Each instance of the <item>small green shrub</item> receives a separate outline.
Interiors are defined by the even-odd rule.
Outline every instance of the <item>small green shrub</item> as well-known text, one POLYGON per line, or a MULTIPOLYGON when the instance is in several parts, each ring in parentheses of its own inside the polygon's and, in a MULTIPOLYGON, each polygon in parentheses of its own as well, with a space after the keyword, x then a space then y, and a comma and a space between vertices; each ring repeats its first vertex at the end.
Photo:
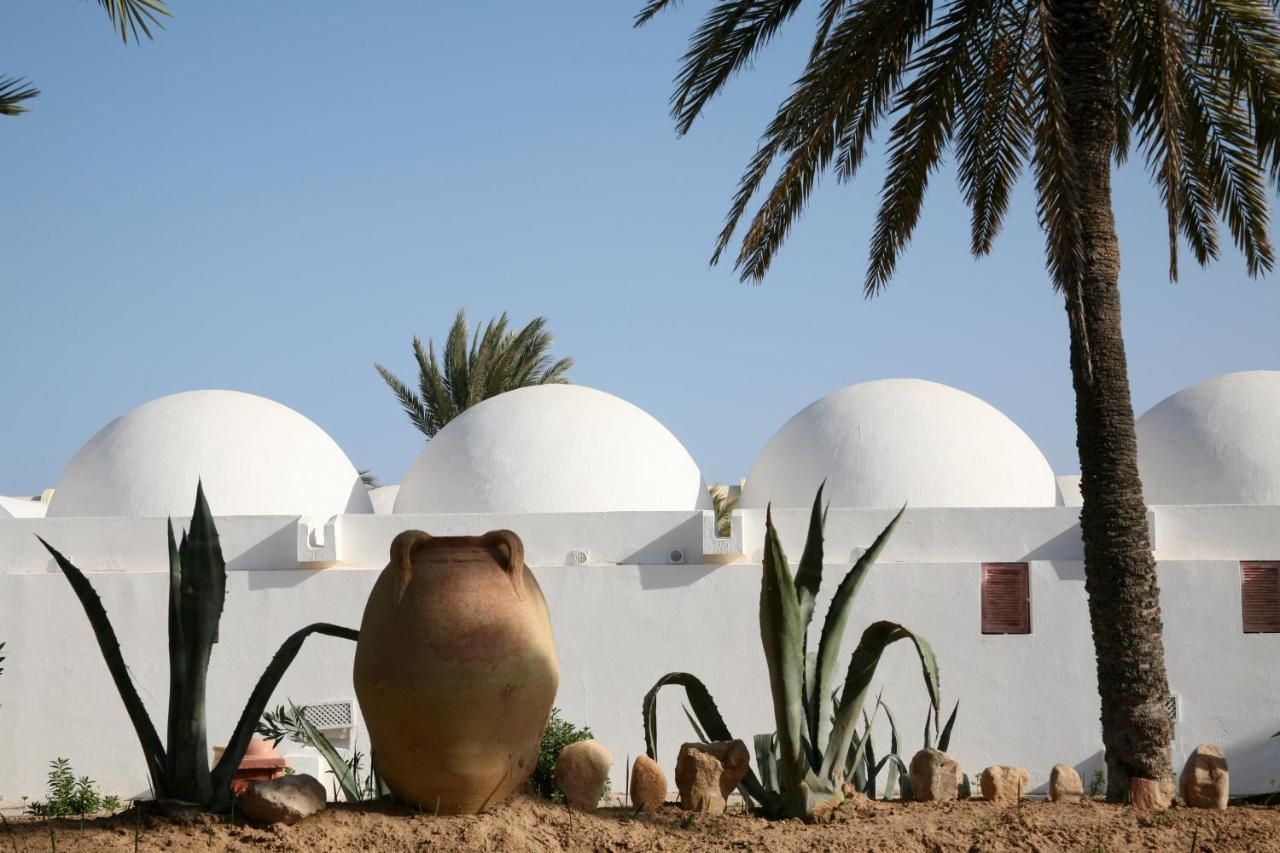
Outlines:
MULTIPOLYGON (((554 771, 556 762, 562 749, 570 744, 594 738, 590 727, 579 727, 561 718, 559 708, 553 708, 541 741, 537 764, 529 780, 529 784, 536 795, 544 799, 555 801, 557 793, 554 783, 554 771)), ((609 795, 610 785, 606 782, 604 794, 609 795)))
POLYGON ((1088 798, 1098 798, 1103 792, 1105 785, 1105 772, 1099 769, 1094 771, 1088 789, 1088 798))
POLYGON ((94 781, 86 776, 76 778, 68 759, 60 757, 51 762, 48 777, 47 800, 33 802, 27 805, 26 811, 30 815, 49 818, 58 817, 83 817, 101 812, 115 813, 121 809, 121 801, 117 796, 111 795, 104 796, 96 787, 94 781))

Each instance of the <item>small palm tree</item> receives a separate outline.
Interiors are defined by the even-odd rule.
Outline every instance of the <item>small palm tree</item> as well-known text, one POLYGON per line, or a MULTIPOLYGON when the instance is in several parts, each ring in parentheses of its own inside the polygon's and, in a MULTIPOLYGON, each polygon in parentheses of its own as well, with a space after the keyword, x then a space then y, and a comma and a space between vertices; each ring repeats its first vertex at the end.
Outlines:
MULTIPOLYGON (((744 280, 760 280, 801 214, 819 177, 829 171, 846 184, 859 172, 876 129, 887 122, 887 164, 864 284, 868 296, 886 288, 919 220, 927 185, 950 149, 972 218, 970 247, 975 256, 988 254, 1004 220, 1014 184, 1028 165, 1033 174, 1050 280, 1063 297, 1069 330, 1082 494, 1081 530, 1111 801, 1127 797, 1130 778, 1167 779, 1172 776, 1168 700, 1158 588, 1136 458, 1136 440, 1121 323, 1118 243, 1112 206, 1111 168, 1136 148, 1144 158, 1167 213, 1171 278, 1176 278, 1179 235, 1201 265, 1219 257, 1221 220, 1243 254, 1250 276, 1270 269, 1275 261, 1268 228, 1268 186, 1280 180, 1280 26, 1271 0, 824 0, 816 5, 816 33, 804 69, 772 119, 740 182, 712 257, 717 261, 747 221, 735 262, 744 280)), ((680 134, 688 131, 714 96, 765 47, 802 4, 801 0, 716 0, 693 35, 676 81, 671 111, 680 134)), ((640 26, 673 2, 650 0, 636 18, 640 26)))
MULTIPOLYGON (((114 28, 118 31, 126 44, 131 36, 136 43, 142 35, 152 39, 151 26, 161 26, 160 16, 170 16, 164 0, 98 0, 99 5, 106 11, 114 28)), ((23 102, 39 95, 39 90, 31 86, 23 78, 9 77, 0 77, 0 115, 17 116, 28 110, 23 102)))
POLYGON ((721 537, 728 537, 731 532, 731 520, 732 512, 738 507, 739 497, 731 495, 729 487, 724 485, 713 485, 708 488, 716 521, 717 535, 721 537))
POLYGON ((486 323, 482 332, 478 325, 468 347, 468 327, 464 310, 459 310, 445 343, 442 366, 437 358, 433 341, 429 341, 425 351, 418 335, 413 338, 413 352, 419 368, 418 389, 416 393, 384 366, 376 363, 375 368, 394 393, 414 426, 429 439, 463 411, 481 401, 509 390, 534 385, 568 383, 567 373, 574 363, 571 357, 553 361, 550 351, 553 340, 545 318, 537 317, 517 332, 509 331, 507 313, 486 323))

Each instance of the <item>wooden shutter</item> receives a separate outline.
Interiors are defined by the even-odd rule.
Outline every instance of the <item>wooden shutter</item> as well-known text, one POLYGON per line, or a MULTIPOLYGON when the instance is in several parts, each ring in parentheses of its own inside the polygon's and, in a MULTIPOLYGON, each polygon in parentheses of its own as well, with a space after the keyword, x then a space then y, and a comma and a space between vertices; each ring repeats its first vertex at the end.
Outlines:
POLYGON ((1280 562, 1241 562, 1242 620, 1244 633, 1280 633, 1280 562))
POLYGON ((981 605, 982 634, 1030 634, 1029 568, 1027 563, 983 563, 982 568, 981 605))

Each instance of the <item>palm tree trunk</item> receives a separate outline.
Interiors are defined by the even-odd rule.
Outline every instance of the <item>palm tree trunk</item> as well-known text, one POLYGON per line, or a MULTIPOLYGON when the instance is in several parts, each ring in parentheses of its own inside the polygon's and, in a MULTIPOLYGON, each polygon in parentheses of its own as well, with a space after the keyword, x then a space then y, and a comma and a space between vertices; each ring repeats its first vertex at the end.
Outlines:
POLYGON ((1112 206, 1110 177, 1116 130, 1112 53, 1114 17, 1109 0, 1049 0, 1053 23, 1050 41, 1063 73, 1067 132, 1074 150, 1083 247, 1082 272, 1078 289, 1066 288, 1067 309, 1071 323, 1071 362, 1076 401, 1077 444, 1082 474, 1082 527, 1086 583, 1097 666, 1102 732, 1108 772, 1107 796, 1112 802, 1126 800, 1132 776, 1168 782, 1172 777, 1170 746, 1172 731, 1167 709, 1169 693, 1165 668, 1158 586, 1138 468, 1136 438, 1122 331, 1118 282, 1120 259, 1112 206))

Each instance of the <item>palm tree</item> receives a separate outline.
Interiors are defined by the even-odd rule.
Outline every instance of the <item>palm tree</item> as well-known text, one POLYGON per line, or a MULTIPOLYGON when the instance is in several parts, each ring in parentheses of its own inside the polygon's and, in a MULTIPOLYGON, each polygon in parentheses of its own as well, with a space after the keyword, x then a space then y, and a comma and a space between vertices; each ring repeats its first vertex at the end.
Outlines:
MULTIPOLYGON (((106 11, 113 26, 127 44, 131 36, 136 43, 141 35, 152 38, 151 25, 161 26, 160 16, 170 16, 165 4, 166 0, 98 0, 98 4, 106 11)), ((9 77, 0 77, 0 115, 16 116, 28 110, 23 102, 40 95, 39 90, 31 86, 23 78, 9 77)))
POLYGON ((547 319, 538 316, 518 332, 509 331, 507 313, 486 323, 482 333, 478 325, 468 347, 468 328, 464 310, 459 310, 447 338, 443 353, 443 368, 437 359, 433 341, 424 349, 419 336, 413 338, 413 350, 419 371, 417 394, 384 366, 376 363, 376 369, 394 393, 415 427, 429 439, 461 412, 480 401, 512 389, 535 385, 568 383, 567 373, 574 363, 571 357, 553 361, 550 351, 554 336, 546 329, 547 319))
MULTIPOLYGON (((1268 0, 824 0, 818 5, 816 35, 801 76, 777 110, 742 178, 712 258, 718 261, 766 180, 773 176, 741 239, 736 264, 743 280, 760 280, 803 209, 818 176, 831 170, 841 183, 855 178, 876 128, 888 119, 887 165, 864 285, 868 297, 886 286, 918 220, 928 182, 948 149, 953 150, 961 189, 972 213, 971 248, 975 256, 987 255, 1004 219, 1012 187, 1029 161, 1033 173, 1050 277, 1067 310, 1083 500, 1081 527, 1108 771, 1108 798, 1124 799, 1131 778, 1171 779, 1170 724, 1157 582, 1136 459, 1136 443, 1120 315, 1118 244, 1112 209, 1110 166, 1140 149, 1167 211, 1171 278, 1176 277, 1179 234, 1201 265, 1219 257, 1219 219, 1224 220, 1252 275, 1271 269, 1274 258, 1268 235, 1267 187, 1280 177, 1280 25, 1268 0)), ((707 105, 796 12, 801 0, 718 0, 695 31, 675 82, 671 111, 680 134, 688 131, 707 105)), ((650 0, 635 20, 640 26, 672 2, 650 0)))

